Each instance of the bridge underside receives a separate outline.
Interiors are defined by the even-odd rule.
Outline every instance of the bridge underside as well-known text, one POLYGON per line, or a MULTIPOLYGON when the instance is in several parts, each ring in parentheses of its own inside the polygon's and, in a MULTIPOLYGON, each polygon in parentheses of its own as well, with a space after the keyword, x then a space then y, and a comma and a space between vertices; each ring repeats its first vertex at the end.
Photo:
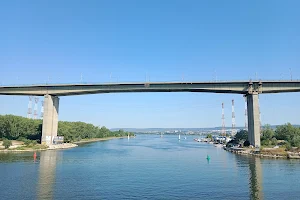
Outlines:
POLYGON ((57 84, 47 85, 49 84, 42 85, 20 86, 0 86, 0 95, 23 95, 42 96, 46 94, 57 96, 80 95, 90 94, 113 93, 143 92, 199 92, 222 93, 247 94, 253 91, 259 93, 269 93, 292 92, 300 92, 300 81, 273 81, 257 82, 237 81, 235 82, 163 82, 159 83, 155 82, 149 83, 120 83, 98 84, 57 84))

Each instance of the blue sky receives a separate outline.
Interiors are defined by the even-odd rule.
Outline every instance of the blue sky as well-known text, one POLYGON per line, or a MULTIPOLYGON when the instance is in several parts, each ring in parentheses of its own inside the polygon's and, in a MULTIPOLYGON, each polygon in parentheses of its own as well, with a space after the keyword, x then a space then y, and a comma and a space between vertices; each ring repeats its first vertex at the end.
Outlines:
MULTIPOLYGON (((82 79, 87 82, 145 81, 146 76, 152 81, 178 81, 182 79, 192 81, 229 80, 270 79, 290 79, 290 70, 294 79, 300 79, 300 25, 299 1, 256 0, 252 1, 216 1, 191 1, 159 0, 145 1, 91 1, 15 1, 0 1, 0 85, 43 83, 65 83, 78 82, 82 79)), ((209 127, 221 125, 221 103, 225 102, 226 125, 231 126, 231 99, 235 98, 237 125, 244 125, 244 100, 242 95, 194 93, 135 93, 133 94, 112 94, 62 97, 60 103, 60 120, 83 121, 106 126, 110 128, 119 127, 209 127)), ((300 125, 300 93, 288 94, 260 95, 262 123, 279 124, 289 122, 300 125)), ((28 97, 8 96, 0 96, 0 114, 14 114, 26 116, 28 97)))

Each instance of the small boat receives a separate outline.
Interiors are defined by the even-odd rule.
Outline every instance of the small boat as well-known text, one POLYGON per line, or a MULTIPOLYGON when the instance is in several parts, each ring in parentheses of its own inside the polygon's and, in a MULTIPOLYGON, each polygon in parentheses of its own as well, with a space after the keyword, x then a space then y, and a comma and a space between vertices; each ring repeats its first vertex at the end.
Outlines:
POLYGON ((224 147, 223 146, 223 144, 216 144, 213 146, 220 148, 224 147))
POLYGON ((184 137, 185 140, 188 138, 184 137))
POLYGON ((179 133, 178 140, 180 140, 180 135, 179 133))

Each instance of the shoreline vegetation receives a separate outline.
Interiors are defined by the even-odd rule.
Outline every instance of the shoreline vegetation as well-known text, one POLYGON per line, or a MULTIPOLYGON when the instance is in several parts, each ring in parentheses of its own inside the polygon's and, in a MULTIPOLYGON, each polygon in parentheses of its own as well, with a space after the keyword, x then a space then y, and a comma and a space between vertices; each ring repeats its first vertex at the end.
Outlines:
MULTIPOLYGON (((54 145, 47 146, 45 145, 38 144, 32 147, 29 147, 24 144, 20 144, 15 146, 14 145, 7 149, 6 150, 3 146, 2 149, 0 146, 0 152, 28 152, 41 151, 50 150, 63 149, 67 149, 76 147, 80 144, 84 144, 102 141, 105 141, 115 139, 122 139, 127 137, 128 136, 124 136, 120 137, 113 137, 101 138, 83 139, 81 141, 77 141, 72 143, 65 143, 54 145)), ((15 142, 17 141, 13 141, 11 142, 15 142)))
POLYGON ((129 135, 131 138, 135 134, 121 130, 115 131, 108 130, 105 126, 99 127, 92 124, 81 122, 73 122, 59 121, 58 126, 58 136, 64 136, 64 143, 60 144, 52 145, 48 146, 40 144, 41 140, 42 130, 42 120, 38 119, 36 120, 18 116, 10 115, 0 115, 0 152, 15 152, 38 151, 60 149, 72 148, 78 146, 77 144, 87 143, 126 137, 129 135))
POLYGON ((249 142, 247 141, 248 137, 248 133, 246 130, 242 130, 237 133, 234 139, 227 143, 226 147, 223 148, 230 152, 238 154, 247 155, 251 155, 260 157, 279 158, 296 159, 300 159, 300 128, 293 126, 289 123, 279 126, 277 126, 275 130, 270 127, 270 125, 266 125, 261 132, 261 147, 258 149, 251 147, 249 142))

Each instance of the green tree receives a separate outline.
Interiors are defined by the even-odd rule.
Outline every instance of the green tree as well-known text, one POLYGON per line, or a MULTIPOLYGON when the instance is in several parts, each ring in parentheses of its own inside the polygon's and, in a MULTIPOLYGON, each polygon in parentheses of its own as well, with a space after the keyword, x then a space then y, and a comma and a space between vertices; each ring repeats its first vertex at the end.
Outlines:
POLYGON ((3 141, 3 146, 6 148, 4 149, 8 149, 12 144, 11 140, 6 139, 4 140, 3 141))
POLYGON ((296 135, 300 135, 299 129, 294 127, 289 123, 288 123, 284 125, 282 125, 277 127, 275 131, 275 135, 276 139, 281 140, 291 141, 294 136, 296 135))
POLYGON ((244 147, 249 147, 250 145, 250 143, 247 139, 243 144, 244 147))
POLYGON ((272 146, 273 145, 277 145, 278 143, 277 139, 276 138, 272 138, 271 141, 272 146))
POLYGON ((212 134, 208 134, 206 138, 212 139, 212 134))
POLYGON ((300 148, 300 136, 299 135, 295 135, 291 140, 292 141, 290 141, 292 146, 300 148))
POLYGON ((241 130, 237 132, 235 136, 235 140, 239 141, 239 142, 243 140, 244 141, 248 140, 248 131, 246 130, 241 130))
POLYGON ((261 139, 263 140, 267 140, 267 139, 271 140, 274 136, 275 134, 273 129, 271 129, 270 125, 266 125, 264 128, 264 131, 263 129, 261 139))
MULTIPOLYGON (((23 140, 25 141, 30 140, 40 141, 42 133, 42 120, 38 120, 28 119, 23 117, 11 115, 0 115, 0 138, 23 140)), ((81 122, 74 122, 58 121, 58 136, 64 136, 65 142, 70 142, 77 141, 82 139, 99 138, 117 136, 126 136, 131 133, 121 130, 114 132, 111 131, 105 127, 99 127, 92 124, 81 122)), ((28 141, 28 145, 33 145, 36 143, 28 141)))

